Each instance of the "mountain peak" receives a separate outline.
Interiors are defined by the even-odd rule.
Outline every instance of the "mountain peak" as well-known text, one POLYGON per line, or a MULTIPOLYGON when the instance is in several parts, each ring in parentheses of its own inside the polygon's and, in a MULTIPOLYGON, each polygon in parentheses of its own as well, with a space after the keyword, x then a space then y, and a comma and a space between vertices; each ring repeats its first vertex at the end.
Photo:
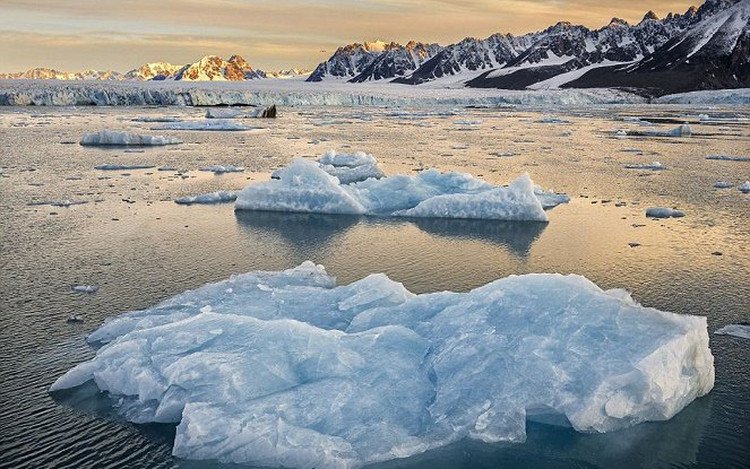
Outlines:
POLYGON ((657 21, 660 19, 653 10, 649 10, 644 16, 642 19, 642 22, 651 20, 653 21, 657 21))
POLYGON ((610 20, 609 25, 610 27, 615 26, 625 26, 625 27, 629 26, 629 24, 626 20, 616 17, 614 17, 610 20))

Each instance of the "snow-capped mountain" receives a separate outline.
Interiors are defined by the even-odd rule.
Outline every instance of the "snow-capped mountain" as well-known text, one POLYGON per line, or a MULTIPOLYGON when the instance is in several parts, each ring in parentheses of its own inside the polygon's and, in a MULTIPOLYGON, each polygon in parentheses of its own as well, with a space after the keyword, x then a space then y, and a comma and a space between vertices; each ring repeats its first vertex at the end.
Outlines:
POLYGON ((227 61, 217 56, 206 56, 197 62, 183 66, 180 70, 176 72, 173 78, 174 80, 191 81, 238 81, 254 79, 265 78, 265 74, 260 73, 252 68, 244 58, 238 55, 233 55, 227 61))
POLYGON ((660 94, 705 89, 750 87, 750 0, 708 0, 694 14, 695 21, 681 34, 676 35, 648 56, 635 63, 592 70, 566 85, 570 87, 601 87, 606 86, 633 87, 651 89, 656 94, 660 94))
POLYGON ((124 75, 124 79, 131 80, 156 80, 169 78, 173 78, 174 76, 183 66, 164 62, 156 62, 154 63, 148 63, 141 66, 128 72, 124 75))
POLYGON ((45 68, 35 68, 24 72, 10 73, 0 73, 0 79, 24 79, 41 80, 45 79, 68 80, 119 80, 123 79, 123 75, 115 71, 107 71, 87 70, 80 72, 65 72, 53 69, 45 68))
POLYGON ((387 43, 380 41, 374 42, 354 43, 338 48, 334 54, 326 61, 318 65, 306 81, 317 82, 328 78, 345 79, 355 82, 360 82, 397 77, 414 70, 441 49, 437 44, 427 44, 411 41, 404 46, 395 42, 387 43))
POLYGON ((292 79, 297 78, 306 77, 310 75, 312 71, 307 69, 301 69, 293 68, 291 69, 282 70, 274 71, 265 71, 261 72, 264 73, 266 78, 281 79, 292 79))

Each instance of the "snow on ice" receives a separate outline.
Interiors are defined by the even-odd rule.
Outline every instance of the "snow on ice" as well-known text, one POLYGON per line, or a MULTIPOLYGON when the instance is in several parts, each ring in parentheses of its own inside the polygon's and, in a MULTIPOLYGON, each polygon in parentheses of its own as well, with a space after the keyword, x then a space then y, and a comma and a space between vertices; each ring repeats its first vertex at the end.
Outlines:
MULTIPOLYGON (((568 196, 544 190, 533 184, 528 175, 521 176, 507 187, 495 186, 465 173, 442 173, 434 169, 423 171, 414 176, 398 175, 378 179, 373 177, 346 185, 329 172, 328 165, 297 158, 289 165, 275 172, 270 181, 253 184, 241 191, 236 202, 236 209, 293 212, 413 217, 460 218, 529 221, 548 221, 545 209, 569 201, 568 196)), ((328 153, 320 161, 364 163, 354 168, 376 166, 373 156, 364 154, 344 155, 328 153)))
POLYGON ((653 218, 677 218, 684 217, 685 213, 679 210, 674 209, 666 207, 651 207, 646 209, 646 216, 653 218))
POLYGON ((237 197, 237 192, 231 191, 218 191, 210 193, 202 194, 194 196, 186 196, 175 199, 175 203, 183 205, 200 204, 213 204, 231 202, 235 201, 237 197))
POLYGON ((213 165, 209 166, 200 168, 200 171, 207 172, 213 172, 214 174, 235 173, 240 172, 244 172, 245 168, 240 166, 230 165, 213 165))
POLYGON ((183 143, 179 139, 171 137, 143 135, 125 132, 106 130, 102 130, 97 132, 87 133, 81 139, 80 144, 86 146, 160 146, 183 143))
POLYGON ((180 294, 151 308, 111 318, 89 336, 90 343, 104 343, 93 358, 72 368, 51 386, 51 392, 75 387, 90 381, 114 398, 115 408, 129 421, 178 423, 173 450, 175 457, 275 467, 352 467, 414 455, 468 438, 485 442, 524 442, 527 418, 554 418, 582 432, 610 432, 644 422, 668 419, 714 387, 714 368, 705 318, 668 313, 641 306, 622 290, 604 291, 583 277, 573 275, 539 274, 506 277, 465 293, 445 292, 415 295, 380 273, 349 284, 339 287, 323 268, 308 261, 287 271, 248 273, 180 294))

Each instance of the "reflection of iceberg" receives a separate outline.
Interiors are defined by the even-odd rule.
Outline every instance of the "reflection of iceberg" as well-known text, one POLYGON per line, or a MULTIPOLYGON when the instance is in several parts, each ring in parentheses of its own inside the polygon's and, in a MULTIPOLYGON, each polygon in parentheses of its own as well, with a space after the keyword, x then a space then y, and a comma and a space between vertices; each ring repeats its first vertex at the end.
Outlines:
MULTIPOLYGON (((75 367, 52 384, 51 391, 70 389, 94 380, 99 389, 119 397, 116 410, 132 422, 178 423, 172 454, 183 458, 290 467, 351 467, 413 455, 468 439, 492 443, 521 443, 527 440, 527 418, 555 417, 583 433, 608 433, 645 422, 669 419, 713 387, 714 371, 705 318, 667 313, 638 305, 624 290, 602 290, 582 276, 539 274, 506 277, 465 293, 444 292, 416 295, 381 273, 339 287, 322 266, 307 262, 283 272, 252 272, 187 291, 148 309, 123 314, 108 321, 88 337, 91 343, 104 343, 94 358, 75 367)), ((622 433, 607 441, 605 447, 622 440, 622 433)))
POLYGON ((332 244, 333 239, 342 236, 352 227, 360 221, 360 216, 340 216, 320 214, 250 211, 235 211, 235 215, 239 224, 245 232, 261 234, 266 236, 279 237, 296 249, 321 249, 332 244))
POLYGON ((535 242, 547 225, 539 222, 513 222, 489 220, 424 218, 410 219, 417 227, 426 232, 437 236, 471 240, 477 240, 507 247, 520 256, 528 255, 531 245, 535 242))

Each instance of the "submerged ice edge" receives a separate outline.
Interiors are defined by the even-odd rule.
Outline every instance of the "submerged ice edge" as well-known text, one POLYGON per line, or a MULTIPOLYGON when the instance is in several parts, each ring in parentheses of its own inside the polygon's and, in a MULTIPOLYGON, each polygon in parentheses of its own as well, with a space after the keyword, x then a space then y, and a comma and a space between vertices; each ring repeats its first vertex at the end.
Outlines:
POLYGON ((93 359, 76 366, 52 384, 51 391, 75 387, 90 381, 117 398, 117 410, 130 422, 178 422, 173 453, 182 458, 289 467, 351 467, 414 455, 467 438, 490 442, 524 442, 527 412, 562 415, 579 432, 608 432, 643 422, 668 419, 713 388, 714 370, 705 318, 668 313, 640 306, 623 290, 604 291, 579 275, 535 274, 508 277, 464 293, 445 292, 415 295, 383 274, 372 275, 348 285, 338 286, 324 268, 308 261, 293 269, 279 272, 251 272, 180 294, 151 308, 115 316, 90 335, 89 341, 104 344, 93 359))

